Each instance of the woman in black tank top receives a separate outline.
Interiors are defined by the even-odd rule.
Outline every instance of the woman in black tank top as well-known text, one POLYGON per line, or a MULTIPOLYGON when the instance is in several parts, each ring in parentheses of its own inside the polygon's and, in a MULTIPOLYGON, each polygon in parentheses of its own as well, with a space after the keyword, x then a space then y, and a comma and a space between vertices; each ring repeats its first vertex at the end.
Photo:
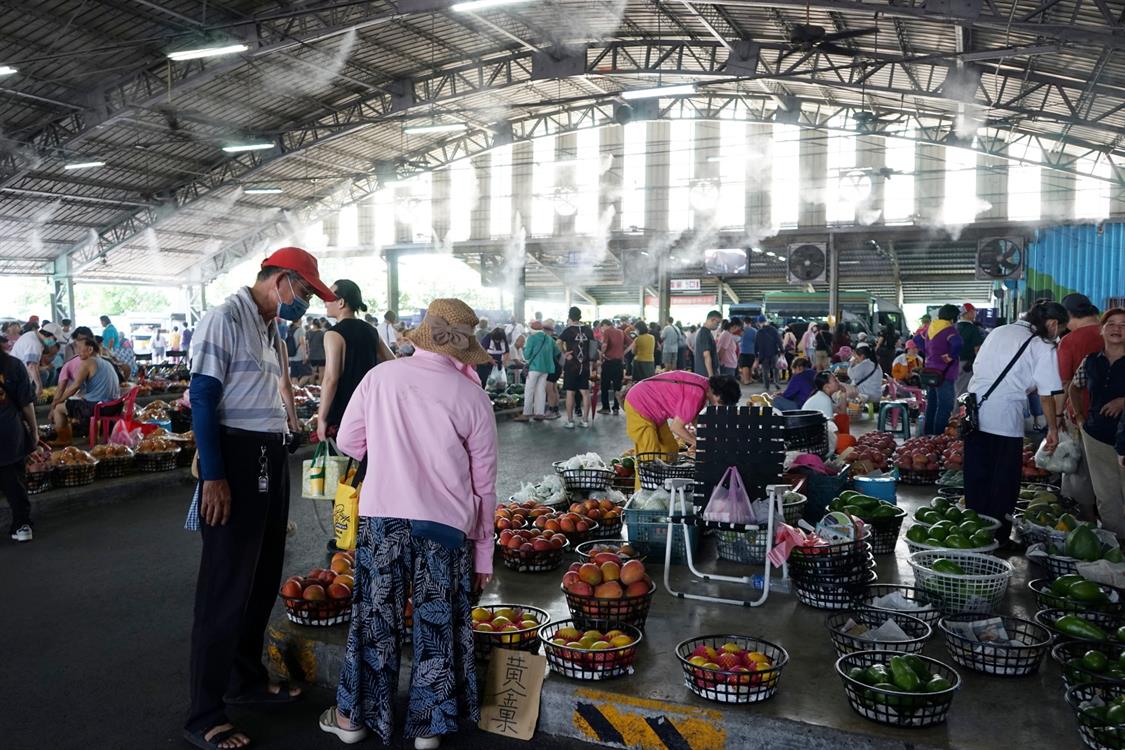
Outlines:
POLYGON ((372 326, 355 315, 367 310, 358 286, 350 280, 340 279, 331 286, 338 299, 327 304, 328 315, 336 318, 337 323, 324 334, 325 365, 318 416, 318 434, 320 441, 335 435, 347 405, 360 382, 370 369, 380 362, 395 358, 372 326))

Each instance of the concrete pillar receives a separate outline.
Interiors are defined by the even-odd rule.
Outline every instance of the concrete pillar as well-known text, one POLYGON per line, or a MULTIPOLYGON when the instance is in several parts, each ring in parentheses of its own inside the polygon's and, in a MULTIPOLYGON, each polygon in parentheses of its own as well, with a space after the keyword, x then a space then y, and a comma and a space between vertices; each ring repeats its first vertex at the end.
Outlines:
POLYGON ((915 152, 915 214, 925 222, 940 222, 943 214, 945 171, 945 155, 943 146, 924 143, 918 143, 915 152))
POLYGON ((694 225, 697 231, 704 230, 715 223, 718 200, 720 166, 717 160, 720 156, 720 141, 721 135, 720 122, 713 120, 698 120, 695 126, 694 174, 693 187, 698 190, 714 190, 715 203, 709 208, 696 209, 694 225))
POLYGON ((746 161, 746 224, 748 231, 758 228, 768 228, 771 224, 772 144, 772 124, 750 123, 748 134, 748 149, 749 155, 746 161))
POLYGON ((513 207, 513 235, 521 229, 529 231, 533 200, 533 167, 534 163, 533 144, 529 141, 522 141, 514 144, 512 148, 512 185, 513 207))
POLYGON ((1112 168, 1115 181, 1111 187, 1110 202, 1110 216, 1118 218, 1125 216, 1125 166, 1115 166, 1112 168))
POLYGON ((1041 220, 1070 220, 1074 218, 1074 208, 1076 180, 1073 174, 1045 168, 1041 172, 1041 220))
POLYGON ((523 256, 517 261, 518 265, 513 270, 513 276, 512 280, 513 290, 513 321, 521 324, 525 322, 526 314, 526 263, 525 265, 526 256, 523 256))
POLYGON ((373 195, 358 202, 357 209, 357 234, 360 247, 367 249, 374 249, 375 245, 376 225, 376 211, 373 195))
MULTIPOLYGON (((573 162, 577 157, 577 133, 571 132, 557 135, 555 139, 555 157, 557 162, 573 162)), ((555 185, 558 192, 568 191, 572 194, 576 192, 576 182, 575 177, 577 166, 564 166, 555 167, 555 185)), ((572 206, 575 212, 568 215, 555 211, 555 232, 556 236, 574 235, 575 229, 577 204, 572 206)))
POLYGON ((978 156, 978 164, 976 184, 976 191, 979 199, 990 204, 990 208, 977 214, 976 220, 998 219, 1002 220, 1008 217, 1007 197, 1008 193, 1008 174, 1009 162, 1003 156, 1007 147, 997 143, 989 143, 989 150, 1001 155, 995 156, 982 154, 978 156))
POLYGON ((411 187, 400 185, 394 189, 395 244, 413 243, 413 228, 411 212, 406 206, 410 200, 411 187))
POLYGON ((882 220, 881 210, 884 204, 884 197, 887 186, 886 181, 879 172, 885 165, 885 139, 879 136, 869 135, 861 135, 856 138, 856 167, 867 170, 866 174, 870 178, 871 190, 868 196, 858 204, 856 214, 858 222, 869 223, 873 219, 882 220))
MULTIPOLYGON (((451 173, 448 167, 433 172, 431 178, 431 219, 433 230, 433 242, 438 243, 444 243, 450 231, 452 218, 451 183, 451 173)), ((471 196, 459 196, 459 200, 468 200, 471 196)))
POLYGON ((326 215, 323 220, 323 233, 327 246, 332 247, 338 247, 339 243, 339 227, 340 219, 338 210, 326 215))
POLYGON ((73 279, 70 274, 70 256, 64 253, 54 261, 52 276, 52 294, 48 304, 51 311, 50 321, 55 322, 65 319, 75 320, 75 307, 74 302, 73 279))
POLYGON ((400 299, 399 294, 399 267, 398 262, 399 256, 397 251, 390 250, 386 252, 385 259, 387 267, 387 308, 391 311, 398 312, 400 299))
POLYGON ((827 131, 802 127, 800 131, 799 148, 799 168, 800 180, 798 226, 807 226, 820 227, 826 225, 826 210, 827 148, 827 131))
MULTIPOLYGON (((481 154, 471 159, 474 177, 476 181, 478 198, 471 211, 470 228, 470 238, 474 240, 490 239, 491 235, 491 203, 489 198, 491 194, 490 179, 491 156, 487 154, 481 154)), ((459 196, 452 196, 450 201, 457 200, 459 196)))
POLYGON ((666 121, 650 121, 647 125, 647 135, 646 142, 651 145, 646 154, 646 183, 645 227, 646 231, 656 233, 667 232, 668 226, 670 122, 666 121))
POLYGON ((833 233, 829 231, 827 244, 829 267, 829 310, 830 322, 834 325, 839 322, 839 290, 840 286, 838 253, 835 244, 835 238, 833 233))
POLYGON ((670 291, 669 276, 666 259, 664 257, 657 259, 657 277, 658 317, 657 321, 662 327, 667 324, 667 321, 670 316, 670 291))
POLYGON ((609 225, 610 232, 620 231, 622 227, 622 197, 624 166, 623 126, 615 124, 602 128, 600 135, 600 152, 602 156, 599 197, 599 217, 604 217, 612 207, 613 217, 609 225))

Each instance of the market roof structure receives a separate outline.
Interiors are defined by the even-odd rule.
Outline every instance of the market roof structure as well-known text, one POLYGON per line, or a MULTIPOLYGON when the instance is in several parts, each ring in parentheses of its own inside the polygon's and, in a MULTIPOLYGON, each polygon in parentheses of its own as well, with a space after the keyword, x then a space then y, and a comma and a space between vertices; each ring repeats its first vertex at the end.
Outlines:
MULTIPOLYGON (((81 278, 168 282, 205 281, 302 221, 368 195, 381 184, 545 132, 562 133, 621 119, 627 90, 691 84, 678 95, 660 97, 651 116, 717 118, 733 106, 747 120, 838 127, 866 135, 909 132, 918 142, 959 146, 998 156, 1033 143, 1031 160, 1058 174, 1088 172, 1091 164, 1110 166, 1103 179, 1125 185, 1125 4, 1111 0, 628 0, 594 1, 443 0, 262 2, 247 0, 8 0, 0 15, 0 274, 67 273, 81 278), (192 50, 234 45, 238 52, 192 59, 192 50), (449 125, 447 132, 411 133, 407 127, 449 125)), ((841 234, 841 273, 877 286, 869 267, 877 260, 888 291, 900 280, 940 278, 972 286, 972 243, 925 231, 868 229, 862 236, 841 234)), ((590 296, 636 295, 622 289, 609 262, 590 296)), ((529 267, 528 285, 558 281, 547 260, 529 267)), ((469 243, 455 251, 479 257, 482 248, 469 243)))

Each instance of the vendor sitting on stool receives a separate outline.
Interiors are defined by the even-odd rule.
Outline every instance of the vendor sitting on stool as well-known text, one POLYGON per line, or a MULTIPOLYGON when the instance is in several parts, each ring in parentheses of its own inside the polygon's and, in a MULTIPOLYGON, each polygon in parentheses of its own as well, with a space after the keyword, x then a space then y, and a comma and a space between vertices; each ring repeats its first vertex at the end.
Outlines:
MULTIPOLYGON (((624 408, 627 434, 634 442, 636 454, 661 453, 674 457, 679 451, 677 438, 692 447, 696 444, 694 435, 685 428, 693 422, 706 405, 736 405, 741 397, 741 388, 733 377, 721 375, 709 378, 689 372, 674 371, 653 376, 634 385, 626 395, 624 408)), ((639 475, 636 480, 636 488, 640 490, 639 475)))
POLYGON ((784 393, 773 398, 773 407, 780 411, 799 410, 814 390, 814 379, 817 373, 812 367, 809 359, 800 355, 794 359, 791 364, 792 376, 784 393))

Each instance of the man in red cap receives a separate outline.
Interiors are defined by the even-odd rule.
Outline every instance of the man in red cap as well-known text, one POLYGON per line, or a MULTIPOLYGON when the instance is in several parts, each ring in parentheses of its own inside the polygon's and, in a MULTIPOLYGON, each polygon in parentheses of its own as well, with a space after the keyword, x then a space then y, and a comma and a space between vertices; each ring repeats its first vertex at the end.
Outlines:
POLYGON ((962 305, 960 318, 956 325, 957 334, 961 337, 963 343, 959 354, 960 362, 960 370, 955 383, 955 395, 960 396, 966 391, 973 374, 973 365, 977 352, 985 339, 980 327, 976 322, 977 310, 972 303, 967 302, 962 305))
POLYGON ((276 318, 297 322, 307 311, 312 294, 330 302, 336 298, 319 277, 317 260, 303 249, 287 246, 266 257, 253 285, 241 288, 220 305, 206 313, 198 325, 192 343, 190 401, 199 462, 199 479, 185 527, 203 532, 191 641, 190 707, 184 738, 199 748, 244 747, 250 739, 230 725, 224 705, 267 706, 295 701, 301 693, 284 683, 270 683, 262 659, 264 633, 281 581, 289 504, 288 437, 297 427, 285 346, 278 333, 276 318))

